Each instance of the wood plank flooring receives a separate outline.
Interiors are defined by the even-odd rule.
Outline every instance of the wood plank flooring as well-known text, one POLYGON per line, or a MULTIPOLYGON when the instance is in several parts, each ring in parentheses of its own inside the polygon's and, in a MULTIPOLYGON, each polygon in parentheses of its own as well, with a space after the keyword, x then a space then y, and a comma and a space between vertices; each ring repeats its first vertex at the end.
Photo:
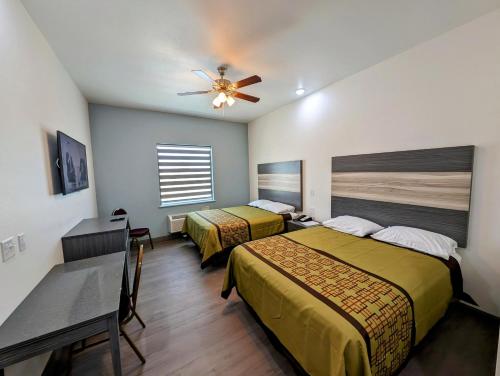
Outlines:
MULTIPOLYGON (((126 331, 146 357, 147 363, 143 366, 125 341, 121 338, 121 350, 123 370, 125 376, 146 375, 150 376, 165 375, 295 375, 294 369, 286 358, 274 347, 241 300, 233 293, 228 301, 219 297, 224 273, 224 267, 200 269, 200 258, 196 249, 190 241, 172 240, 157 245, 156 249, 145 252, 139 297, 138 310, 147 325, 143 330, 135 319, 126 326, 126 331)), ((450 310, 450 317, 442 321, 415 354, 400 375, 469 375, 473 369, 475 375, 494 375, 498 322, 492 319, 471 319, 466 312, 450 310), (452 338, 463 323, 467 331, 459 333, 458 339, 452 338), (496 325, 496 331, 493 335, 490 329, 496 325), (449 368, 448 361, 453 367, 449 368)), ((86 350, 73 357, 72 376, 112 375, 112 371, 109 344, 105 343, 86 350)))
MULTIPOLYGON (((147 250, 144 255, 138 311, 148 327, 143 330, 135 319, 126 326, 126 331, 146 357, 147 363, 143 366, 125 341, 121 337, 123 375, 288 375, 294 372, 288 361, 270 344, 266 335, 253 318, 242 301, 234 293, 227 302, 220 295, 224 273, 223 267, 200 270, 200 256, 190 241, 174 240, 160 244, 153 250, 147 250)), ((112 375, 109 345, 105 343, 87 350, 73 357, 72 375, 112 375)))

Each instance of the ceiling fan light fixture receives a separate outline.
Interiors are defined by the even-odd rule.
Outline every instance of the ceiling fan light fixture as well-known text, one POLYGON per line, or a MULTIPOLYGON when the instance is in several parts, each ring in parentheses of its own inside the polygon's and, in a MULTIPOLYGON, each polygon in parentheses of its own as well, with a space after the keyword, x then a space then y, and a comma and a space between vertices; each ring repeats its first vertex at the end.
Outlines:
POLYGON ((305 93, 305 89, 303 88, 297 88, 299 89, 295 89, 297 90, 295 91, 298 96, 299 94, 299 96, 304 94, 305 93))
POLYGON ((222 103, 220 99, 219 100, 219 96, 218 96, 212 101, 214 102, 212 102, 215 107, 220 107, 220 106, 222 103))
POLYGON ((231 96, 227 96, 226 101, 229 106, 231 106, 235 103, 235 99, 231 96))
POLYGON ((224 92, 220 92, 218 96, 217 97, 220 102, 223 103, 227 100, 227 97, 225 93, 224 92))

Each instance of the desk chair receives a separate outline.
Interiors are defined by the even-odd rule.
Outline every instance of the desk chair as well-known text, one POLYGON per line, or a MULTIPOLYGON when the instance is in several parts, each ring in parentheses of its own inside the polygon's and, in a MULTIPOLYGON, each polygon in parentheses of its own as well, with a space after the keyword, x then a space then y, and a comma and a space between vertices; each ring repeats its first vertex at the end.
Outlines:
POLYGON ((144 252, 144 248, 142 244, 141 244, 137 255, 135 272, 134 276, 133 285, 133 289, 132 294, 129 295, 130 301, 129 310, 129 314, 125 317, 121 323, 124 325, 131 321, 134 316, 137 319, 143 328, 147 327, 146 326, 142 319, 138 314, 136 310, 137 305, 137 301, 140 279, 141 278, 142 264, 144 252))
POLYGON ((136 310, 138 293, 142 268, 142 265, 144 253, 144 248, 142 244, 139 247, 136 261, 136 265, 133 284, 133 289, 132 294, 129 295, 129 305, 128 314, 125 314, 125 318, 120 321, 120 332, 136 354, 143 363, 147 362, 144 357, 140 351, 135 345, 131 339, 124 330, 123 326, 130 322, 134 316, 138 321, 144 329, 146 325, 138 314, 136 310))
MULTIPOLYGON (((132 229, 130 226, 129 222, 127 223, 127 227, 129 230, 129 235, 132 239, 132 243, 136 244, 138 251, 139 249, 139 238, 145 237, 147 235, 149 238, 151 249, 154 249, 154 247, 150 233, 150 232, 149 228, 136 228, 132 229)), ((127 213, 125 209, 121 208, 118 208, 113 210, 112 214, 113 216, 118 215, 126 215, 127 213)))
MULTIPOLYGON (((137 255, 132 294, 124 296, 128 300, 128 304, 120 305, 119 320, 119 329, 120 335, 122 335, 143 364, 146 362, 145 358, 125 331, 123 327, 125 325, 131 321, 135 316, 144 329, 146 326, 140 316, 138 315, 136 310, 138 293, 143 261, 144 249, 143 245, 141 243, 137 255)), ((103 340, 89 344, 84 341, 83 340, 82 347, 74 351, 75 354, 88 348, 107 342, 109 338, 103 340)))

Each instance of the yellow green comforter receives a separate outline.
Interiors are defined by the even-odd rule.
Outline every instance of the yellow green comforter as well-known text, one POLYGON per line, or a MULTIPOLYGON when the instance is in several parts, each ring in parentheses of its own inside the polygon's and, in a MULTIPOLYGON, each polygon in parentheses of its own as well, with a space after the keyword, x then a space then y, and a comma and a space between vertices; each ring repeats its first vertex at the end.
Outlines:
POLYGON ((427 255, 370 239, 356 237, 320 226, 246 243, 233 249, 227 266, 222 295, 227 298, 234 286, 245 301, 251 306, 266 327, 270 329, 306 372, 312 375, 389 375, 395 373, 405 362, 412 348, 444 314, 453 295, 449 267, 442 261, 427 255))
POLYGON ((187 233, 198 246, 202 255, 202 268, 209 264, 213 256, 225 250, 248 241, 262 238, 283 232, 285 228, 285 223, 286 215, 281 215, 265 210, 249 206, 240 206, 236 207, 193 212, 188 214, 183 226, 183 233, 187 233))

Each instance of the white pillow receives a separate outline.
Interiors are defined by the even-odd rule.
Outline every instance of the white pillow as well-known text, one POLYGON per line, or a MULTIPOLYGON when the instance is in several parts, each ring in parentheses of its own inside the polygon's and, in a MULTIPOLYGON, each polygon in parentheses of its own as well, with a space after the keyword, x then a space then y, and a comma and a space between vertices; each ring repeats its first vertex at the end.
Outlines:
POLYGON ((261 200, 256 200, 249 203, 248 205, 253 207, 262 208, 264 205, 272 203, 272 201, 263 199, 261 200))
POLYGON ((382 230, 370 236, 374 239, 412 249, 448 260, 450 256, 456 255, 457 242, 449 237, 436 233, 412 227, 398 226, 393 226, 382 230))
POLYGON ((383 229, 383 227, 375 223, 365 219, 357 217, 345 215, 333 218, 323 222, 323 226, 331 228, 346 233, 354 235, 359 237, 363 237, 369 234, 372 234, 383 229))
POLYGON ((291 213, 295 211, 295 207, 293 206, 277 202, 271 202, 269 203, 264 205, 259 208, 270 211, 279 214, 284 214, 291 213))

